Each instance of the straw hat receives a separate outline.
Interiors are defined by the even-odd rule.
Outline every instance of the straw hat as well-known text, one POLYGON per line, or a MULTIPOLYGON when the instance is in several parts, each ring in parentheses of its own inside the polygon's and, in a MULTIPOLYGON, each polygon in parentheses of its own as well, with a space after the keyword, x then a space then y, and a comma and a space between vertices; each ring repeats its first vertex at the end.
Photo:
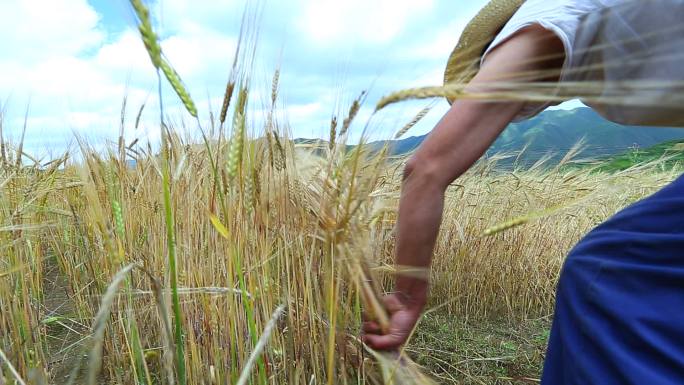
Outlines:
MULTIPOLYGON (((461 35, 457 45, 452 52, 448 60, 444 75, 444 84, 454 83, 461 84, 466 83, 472 79, 479 70, 480 60, 486 49, 491 43, 499 32, 524 2, 526 0, 492 0, 483 7, 478 13, 467 25, 461 35)), ((452 99, 447 98, 448 102, 453 103, 452 99)))

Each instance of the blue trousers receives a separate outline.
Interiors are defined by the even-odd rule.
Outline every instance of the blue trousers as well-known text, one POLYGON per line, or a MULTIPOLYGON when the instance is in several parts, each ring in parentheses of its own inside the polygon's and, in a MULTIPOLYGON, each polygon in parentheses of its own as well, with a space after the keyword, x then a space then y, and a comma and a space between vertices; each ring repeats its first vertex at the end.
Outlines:
POLYGON ((645 385, 684 384, 684 175, 653 195, 627 207, 593 230, 571 251, 564 264, 558 284, 554 316, 542 378, 542 385, 634 384, 645 385))

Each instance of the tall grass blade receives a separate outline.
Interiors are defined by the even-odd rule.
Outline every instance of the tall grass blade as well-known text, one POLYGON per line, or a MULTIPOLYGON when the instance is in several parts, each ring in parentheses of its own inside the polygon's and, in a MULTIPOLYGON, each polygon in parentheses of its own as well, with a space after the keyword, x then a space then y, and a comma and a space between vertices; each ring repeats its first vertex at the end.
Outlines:
POLYGON ((119 286, 125 279, 129 272, 136 267, 136 263, 131 263, 123 268, 114 276, 103 297, 97 314, 94 319, 92 327, 93 331, 93 345, 90 352, 89 357, 87 380, 87 385, 96 385, 97 379, 102 363, 102 349, 105 330, 113 302, 116 296, 119 286))
MULTIPOLYGON (((18 385, 26 385, 26 384, 12 364, 7 358, 7 357, 4 352, 0 348, 0 360, 4 362, 7 366, 10 372, 17 382, 18 385)), ((0 374, 0 379, 2 375, 3 374, 0 374)))
POLYGON ((241 373, 236 385, 245 385, 249 380, 251 371, 254 364, 267 344, 271 334, 280 318, 284 312, 286 306, 283 304, 276 308, 269 321, 264 329, 262 334, 249 357, 241 373))

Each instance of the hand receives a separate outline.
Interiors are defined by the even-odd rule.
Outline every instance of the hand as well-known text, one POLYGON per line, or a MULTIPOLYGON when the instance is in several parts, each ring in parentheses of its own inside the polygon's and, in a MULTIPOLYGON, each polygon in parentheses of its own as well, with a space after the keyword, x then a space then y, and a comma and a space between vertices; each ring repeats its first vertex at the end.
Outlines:
POLYGON ((387 333, 383 333, 379 324, 373 321, 367 321, 363 323, 363 330, 365 334, 362 339, 368 346, 376 350, 396 350, 402 346, 407 340, 421 315, 423 305, 423 301, 418 302, 407 300, 406 297, 400 294, 389 294, 384 297, 383 301, 389 317, 390 324, 387 333))

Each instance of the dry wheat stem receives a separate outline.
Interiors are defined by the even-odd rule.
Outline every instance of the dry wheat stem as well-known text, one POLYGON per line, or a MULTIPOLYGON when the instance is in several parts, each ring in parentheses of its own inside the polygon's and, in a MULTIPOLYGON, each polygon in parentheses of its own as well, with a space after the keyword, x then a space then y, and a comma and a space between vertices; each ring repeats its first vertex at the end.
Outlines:
POLYGON ((536 102, 561 102, 573 98, 579 98, 588 102, 642 106, 678 107, 684 100, 684 82, 638 81, 625 81, 621 82, 564 82, 560 83, 538 82, 521 83, 517 82, 491 82, 485 86, 492 91, 467 90, 468 84, 451 84, 443 86, 424 87, 401 90, 390 94, 382 98, 376 105, 376 112, 391 104, 406 100, 438 97, 484 100, 514 100, 536 102), (650 91, 663 89, 663 87, 681 89, 681 94, 673 93, 668 100, 651 100, 647 98, 634 98, 634 91, 650 91))
POLYGON ((278 321, 284 312, 286 307, 285 304, 280 304, 273 313, 262 334, 249 357, 246 363, 236 384, 237 385, 244 385, 249 381, 251 370, 259 356, 267 344, 274 329, 278 321))
POLYGON ((112 304, 115 298, 120 284, 126 277, 130 271, 134 269, 138 264, 132 263, 121 269, 113 278, 105 294, 102 299, 99 310, 93 321, 93 346, 89 355, 89 367, 87 377, 87 385, 95 385, 97 376, 100 370, 102 362, 102 347, 105 329, 106 324, 110 314, 112 304))
MULTIPOLYGON (((0 360, 4 361, 6 364, 10 372, 13 376, 19 385, 26 385, 26 384, 12 364, 7 358, 4 352, 0 348, 0 360)), ((0 374, 0 378, 2 376, 1 372, 0 374)))

